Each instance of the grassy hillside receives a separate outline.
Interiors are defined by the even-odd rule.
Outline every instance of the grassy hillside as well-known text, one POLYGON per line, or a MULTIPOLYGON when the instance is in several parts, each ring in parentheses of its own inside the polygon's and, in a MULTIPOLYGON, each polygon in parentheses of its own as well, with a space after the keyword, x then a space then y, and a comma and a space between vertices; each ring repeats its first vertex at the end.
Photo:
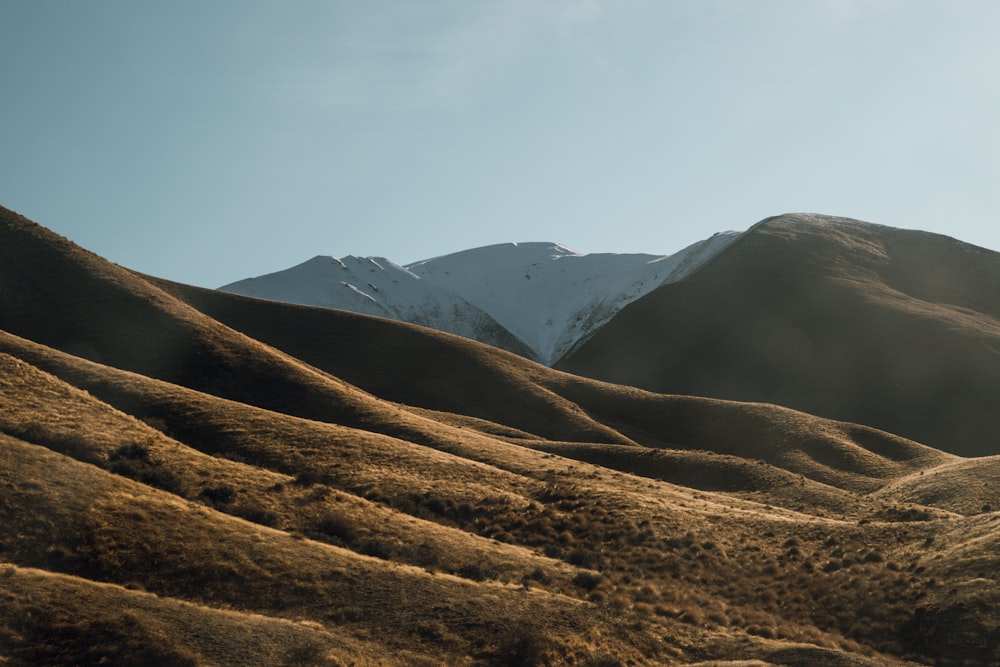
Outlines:
POLYGON ((0 223, 0 249, 13 237, 23 255, 0 266, 5 284, 19 287, 0 312, 0 626, 0 661, 5 664, 518 665, 775 664, 787 665, 994 664, 1000 659, 1000 527, 994 459, 964 459, 879 430, 765 404, 665 395, 575 377, 469 341, 394 322, 223 296, 149 279, 115 267, 7 212, 0 223), (58 267, 45 279, 40 266, 58 267))

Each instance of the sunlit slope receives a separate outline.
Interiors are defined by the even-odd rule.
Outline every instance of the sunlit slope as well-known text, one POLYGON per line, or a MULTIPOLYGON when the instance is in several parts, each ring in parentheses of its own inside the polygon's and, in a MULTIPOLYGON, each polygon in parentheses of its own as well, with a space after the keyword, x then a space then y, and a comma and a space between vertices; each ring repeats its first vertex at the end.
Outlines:
MULTIPOLYGON (((72 246, 22 218, 7 221, 5 248, 23 245, 16 255, 23 261, 3 266, 11 284, 24 284, 19 301, 34 304, 2 311, 5 328, 14 333, 35 334, 38 341, 71 351, 84 346, 105 351, 92 355, 111 365, 273 410, 426 441, 436 426, 419 415, 387 411, 386 403, 338 379, 349 375, 349 381, 398 401, 488 419, 553 439, 631 444, 641 434, 647 444, 690 447, 690 429, 712 428, 731 419, 718 417, 713 413, 768 412, 769 408, 746 408, 651 396, 623 397, 622 390, 577 382, 511 355, 455 337, 427 334, 422 330, 374 319, 348 316, 338 332, 302 318, 299 336, 267 333, 267 338, 335 374, 330 375, 220 323, 134 275, 72 246), (58 268, 43 282, 22 266, 34 254, 36 263, 58 268), (162 349, 169 343, 177 363, 166 364, 162 349), (300 347, 317 344, 322 336, 327 346, 301 352, 300 347), (86 318, 79 311, 83 304, 95 304, 86 318), (387 390, 377 378, 393 377, 387 390), (34 289, 35 299, 23 298, 34 289)), ((826 451, 840 448, 841 433, 832 438, 814 438, 805 455, 826 468, 863 467, 862 474, 882 475, 869 461, 826 451)), ((742 451, 729 444, 718 452, 769 459, 758 447, 772 448, 772 443, 747 438, 742 451)), ((920 458, 919 450, 907 446, 881 459, 920 458)), ((266 324, 271 327, 293 320, 285 310, 266 324)), ((306 314, 336 322, 326 311, 305 310, 306 314)), ((791 470, 806 473, 801 464, 791 470)))
POLYGON ((0 633, 8 632, 0 638, 8 664, 51 665, 73 662, 80 664, 143 664, 180 667, 206 664, 241 666, 260 664, 291 664, 303 660, 312 664, 333 664, 323 658, 331 654, 359 665, 402 664, 385 648, 306 621, 296 621, 190 603, 137 590, 44 570, 0 563, 0 633))
MULTIPOLYGON (((295 433, 291 424, 279 429, 281 436, 320 447, 305 465, 295 446, 271 452, 282 457, 273 467, 300 467, 295 477, 276 473, 260 463, 264 444, 247 442, 246 430, 216 447, 235 458, 257 457, 257 466, 195 451, 15 358, 4 355, 0 431, 3 453, 0 478, 6 480, 1 508, 6 537, 0 539, 0 558, 21 567, 44 568, 98 581, 111 582, 210 607, 242 610, 267 616, 300 619, 357 633, 359 628, 385 627, 398 629, 387 641, 404 656, 430 632, 429 653, 489 651, 496 627, 524 625, 531 614, 551 620, 538 625, 567 638, 585 623, 612 626, 611 618, 599 619, 559 589, 579 595, 581 589, 572 580, 581 570, 513 544, 502 544, 369 501, 344 490, 366 478, 360 451, 326 433, 295 433), (349 475, 341 485, 328 471, 356 460, 359 475, 349 475), (460 619, 463 630, 444 633, 460 619), (342 450, 324 454, 323 445, 342 450), (458 578, 435 573, 457 571, 458 578), (523 582, 537 582, 531 593, 523 582)), ((409 484, 429 484, 439 464, 431 451, 421 460, 398 461, 397 469, 369 470, 388 493, 403 494, 409 484)), ((455 484, 455 493, 480 504, 492 501, 474 498, 477 493, 502 493, 501 505, 523 502, 516 477, 495 471, 507 483, 499 485, 486 469, 478 488, 455 484)), ((393 450, 370 455, 405 457, 410 444, 397 441, 393 450)), ((218 421, 227 423, 224 400, 206 396, 217 404, 218 421)), ((188 402, 190 423, 198 424, 197 406, 188 402)), ((450 466, 481 468, 480 464, 455 460, 450 466)), ((589 644, 579 637, 577 651, 589 644)), ((267 441, 267 432, 254 437, 267 441)))
MULTIPOLYGON (((8 562, 137 587, 201 605, 318 622, 324 633, 364 638, 363 629, 415 624, 418 634, 398 633, 389 649, 435 655, 516 650, 492 640, 498 628, 528 624, 520 614, 570 614, 569 625, 537 625, 550 655, 626 655, 644 645, 645 660, 687 661, 710 646, 717 657, 800 655, 797 664, 862 664, 871 647, 907 653, 906 628, 948 614, 957 619, 964 613, 954 598, 942 598, 915 621, 909 607, 935 590, 924 570, 934 562, 936 536, 968 573, 988 576, 996 557, 991 540, 958 540, 962 525, 922 508, 893 504, 848 523, 775 509, 724 494, 705 493, 614 472, 470 434, 475 462, 381 435, 273 413, 70 357, 7 336, 5 356, 3 430, 20 436, 4 436, 4 522, 13 529, 0 554, 8 562), (527 607, 506 602, 504 586, 487 596, 488 613, 461 602, 473 591, 416 576, 422 571, 454 571, 472 587, 506 581, 536 591, 527 607), (92 391, 117 397, 163 431, 180 431, 172 438, 27 364, 27 357, 77 379, 87 375, 92 391), (424 607, 399 609, 387 585, 422 600, 421 586, 443 586, 429 622, 424 607), (652 622, 639 637, 611 629, 621 615, 652 622), (327 582, 331 566, 348 581, 327 582), (214 456, 206 456, 183 442, 199 444, 214 456), (659 654, 644 643, 657 636, 659 654), (378 557, 353 563, 368 552, 378 557), (314 608, 316 592, 326 601, 314 608), (781 642, 759 642, 770 634, 781 642)), ((989 601, 992 578, 969 592, 989 601)), ((313 637, 313 652, 337 642, 313 637)), ((119 633, 146 632, 148 619, 119 633)), ((990 629, 988 616, 976 620, 990 629)))
POLYGON ((759 223, 685 281, 660 288, 630 305, 556 366, 572 372, 658 391, 777 403, 824 416, 870 425, 960 454, 979 455, 998 453, 994 435, 1000 427, 1000 254, 937 235, 893 229, 840 218, 788 214, 759 223))
MULTIPOLYGON (((24 360, 7 357, 4 428, 45 443, 48 449, 4 436, 5 524, 14 528, 2 548, 3 557, 21 567, 40 567, 157 592, 162 597, 314 622, 357 633, 358 628, 397 627, 397 623, 417 629, 394 635, 392 650, 421 647, 422 653, 479 650, 494 655, 501 647, 492 642, 498 627, 523 627, 527 614, 556 615, 554 622, 530 625, 546 635, 552 655, 594 654, 600 649, 624 655, 635 649, 614 644, 638 640, 608 620, 645 599, 637 610, 655 620, 646 632, 667 642, 661 657, 681 658, 694 646, 718 643, 717 655, 763 654, 766 647, 743 641, 726 648, 729 623, 748 623, 839 650, 862 651, 837 631, 827 637, 767 604, 757 610, 752 588, 732 587, 734 575, 748 583, 760 576, 760 566, 738 560, 741 547, 781 526, 773 548, 864 539, 836 523, 798 523, 793 514, 776 512, 771 518, 761 505, 714 497, 605 472, 502 443, 482 454, 523 472, 519 474, 453 457, 407 455, 416 446, 381 436, 352 447, 332 426, 263 411, 134 376, 138 391, 154 391, 148 400, 162 405, 168 422, 183 410, 189 437, 200 429, 217 457, 204 456, 30 367, 24 360), (339 537, 322 534, 323 526, 297 526, 346 547, 339 550, 304 538, 297 530, 295 506, 321 504, 329 497, 342 508, 338 526, 355 519, 356 531, 366 526, 363 515, 352 516, 350 496, 374 479, 379 485, 374 496, 392 512, 410 512, 432 519, 422 535, 398 536, 382 545, 341 533, 339 537), (442 567, 433 557, 442 523, 509 542, 463 552, 470 559, 458 572, 466 581, 452 581, 396 565, 422 552, 432 558, 414 563, 432 571, 442 567), (690 567, 685 550, 696 546, 702 575, 667 585, 690 567), (592 580, 563 574, 576 562, 604 571, 592 580), (39 428, 25 428, 15 417, 27 410, 44 417, 39 428), (642 559, 659 552, 662 563, 638 581, 642 559), (223 481, 236 488, 231 504, 204 488, 219 489, 223 481), (516 543, 552 546, 551 557, 538 557, 516 543), (535 594, 497 586, 496 581, 527 582, 535 594), (502 562, 520 549, 525 567, 503 569, 502 562), (273 483, 271 467, 300 470, 273 483), (88 466, 51 452, 53 448, 93 462, 88 466), (695 608, 715 617, 703 631, 695 608), (148 463, 157 475, 115 462, 148 463), (442 465, 453 483, 433 484, 442 465), (108 451, 115 436, 132 445, 108 451), (474 478, 463 477, 460 467, 475 467, 474 478), (136 455, 132 446, 146 446, 148 456, 136 455), (723 517, 739 517, 731 526, 718 523, 723 517), (429 613, 423 598, 439 600, 429 613), (409 484, 424 483, 423 497, 409 484), (362 554, 376 546, 377 560, 362 554), (498 551, 496 558, 483 558, 484 552, 498 551)), ((827 585, 823 574, 814 581, 817 596, 827 585)), ((858 562, 876 568, 885 556, 858 562)), ((110 369, 105 373, 127 380, 128 374, 110 369)))
POLYGON ((547 578, 568 580, 573 574, 561 563, 509 545, 498 545, 425 520, 415 520, 356 494, 389 485, 394 493, 419 493, 435 480, 467 478, 469 486, 454 489, 452 497, 473 501, 491 494, 508 494, 516 485, 509 475, 493 481, 487 468, 384 436, 268 412, 79 360, 75 363, 90 370, 94 381, 86 384, 96 392, 114 396, 151 423, 201 448, 192 448, 15 357, 0 353, 0 431, 233 514, 339 544, 353 539, 373 549, 379 544, 410 549, 397 555, 402 559, 424 559, 443 570, 457 572, 473 562, 496 575, 515 581, 539 569, 547 578), (432 536, 436 547, 423 553, 412 548, 432 536), (316 484, 340 478, 337 489, 316 484), (107 388, 116 382, 121 388, 114 394, 107 388))
POLYGON ((989 513, 1000 509, 1000 455, 982 458, 958 460, 908 475, 879 490, 875 495, 884 498, 889 498, 939 507, 963 514, 989 513))
POLYGON ((420 643, 421 623, 455 623, 459 618, 472 627, 465 638, 455 637, 460 649, 469 650, 469 641, 485 648, 494 623, 524 623, 535 614, 551 620, 554 633, 570 633, 573 618, 579 623, 587 612, 579 601, 554 594, 453 577, 360 554, 220 513, 84 464, 4 438, 3 473, 19 480, 8 494, 3 516, 8 532, 2 543, 5 557, 18 566, 48 568, 89 579, 136 586, 164 597, 181 599, 208 606, 239 609, 269 616, 308 620, 337 627, 391 627, 395 631, 378 639, 401 651, 420 643))

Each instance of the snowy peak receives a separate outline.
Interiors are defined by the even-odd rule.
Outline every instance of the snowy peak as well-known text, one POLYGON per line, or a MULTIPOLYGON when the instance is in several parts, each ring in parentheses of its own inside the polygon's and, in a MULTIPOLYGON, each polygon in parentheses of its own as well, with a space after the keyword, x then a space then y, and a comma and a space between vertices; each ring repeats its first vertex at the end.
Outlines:
POLYGON ((562 244, 547 242, 505 243, 466 250, 401 266, 383 257, 319 256, 286 270, 225 285, 221 290, 260 298, 341 309, 415 323, 495 345, 551 365, 582 340, 591 335, 628 304, 664 284, 681 280, 703 265, 740 236, 738 232, 724 232, 670 255, 598 253, 582 254, 562 244))
POLYGON ((447 258, 451 262, 457 264, 473 264, 484 259, 491 262, 502 259, 518 263, 523 263, 543 260, 566 256, 582 256, 578 252, 562 244, 547 242, 512 242, 472 248, 412 263, 406 267, 410 268, 431 264, 447 258))
POLYGON ((530 350, 484 312, 447 289, 431 284, 408 270, 383 257, 344 257, 319 256, 285 270, 225 285, 219 290, 253 297, 298 304, 332 308, 408 322, 471 338, 530 357, 530 350))
POLYGON ((408 265, 407 269, 426 280, 447 288, 485 311, 530 347, 541 362, 551 365, 581 339, 604 324, 624 306, 663 284, 681 279, 693 271, 738 237, 739 233, 730 232, 714 236, 667 257, 647 254, 581 254, 564 245, 553 243, 502 244, 464 251, 408 265))
POLYGON ((384 294, 400 294, 415 291, 410 283, 419 279, 408 271, 384 258, 362 258, 351 256, 340 258, 320 255, 286 270, 240 281, 220 288, 225 291, 285 302, 339 308, 392 318, 394 297, 380 298, 384 294))

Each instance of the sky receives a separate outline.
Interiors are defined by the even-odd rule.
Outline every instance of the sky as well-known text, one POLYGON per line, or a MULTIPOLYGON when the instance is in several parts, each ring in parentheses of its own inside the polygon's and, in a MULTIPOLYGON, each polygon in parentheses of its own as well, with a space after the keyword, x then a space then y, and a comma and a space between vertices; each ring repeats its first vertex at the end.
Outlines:
POLYGON ((803 210, 937 232, 1000 251, 1000 3, 990 0, 492 0, 0 0, 0 203, 117 263, 154 275, 208 288, 286 268, 320 254, 382 256, 402 264, 483 245, 515 241, 553 241, 583 252, 673 253, 718 231, 741 230, 770 215, 803 210))

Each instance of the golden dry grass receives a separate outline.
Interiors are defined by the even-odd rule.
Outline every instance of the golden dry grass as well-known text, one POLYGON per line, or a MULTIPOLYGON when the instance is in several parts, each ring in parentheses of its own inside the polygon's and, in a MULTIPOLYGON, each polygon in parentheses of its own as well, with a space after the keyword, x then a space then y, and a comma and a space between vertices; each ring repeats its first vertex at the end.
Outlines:
POLYGON ((0 658, 13 665, 159 662, 163 664, 482 664, 496 665, 775 664, 789 665, 994 664, 1000 644, 1000 514, 981 508, 993 500, 995 459, 962 459, 884 432, 769 405, 661 395, 570 376, 461 339, 381 320, 223 299, 213 308, 238 308, 255 333, 210 315, 206 295, 132 275, 5 213, 0 229, 26 255, 1 270, 24 289, 0 313, 0 646, 0 658), (71 293, 72 302, 28 303, 31 294, 71 293), (307 331, 278 327, 276 313, 311 324, 307 331), (171 364, 159 343, 149 326, 169 332, 171 364), (50 261, 58 269, 46 279, 36 273, 50 261))

